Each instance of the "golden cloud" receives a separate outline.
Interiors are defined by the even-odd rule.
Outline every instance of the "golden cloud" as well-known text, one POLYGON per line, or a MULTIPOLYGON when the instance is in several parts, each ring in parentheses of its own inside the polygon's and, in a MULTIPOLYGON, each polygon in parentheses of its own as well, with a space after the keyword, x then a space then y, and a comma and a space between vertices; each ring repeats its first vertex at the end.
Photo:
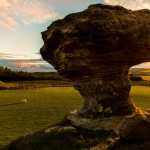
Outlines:
POLYGON ((59 15, 48 5, 44 1, 30 0, 1 0, 0 5, 0 11, 1 9, 0 17, 0 26, 1 26, 8 29, 14 29, 14 27, 18 24, 18 20, 23 23, 26 24, 37 23, 41 23, 58 18, 59 15))

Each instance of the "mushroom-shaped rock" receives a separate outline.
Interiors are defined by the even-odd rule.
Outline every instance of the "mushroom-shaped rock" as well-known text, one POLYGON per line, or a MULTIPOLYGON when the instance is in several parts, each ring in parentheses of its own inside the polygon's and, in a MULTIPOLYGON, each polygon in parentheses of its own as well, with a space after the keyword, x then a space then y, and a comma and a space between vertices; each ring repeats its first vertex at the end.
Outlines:
POLYGON ((119 6, 110 6, 98 4, 90 7, 85 11, 69 15, 63 19, 55 22, 48 28, 48 30, 42 33, 44 45, 41 51, 43 58, 54 66, 62 76, 72 81, 74 86, 80 93, 85 100, 83 108, 77 113, 70 114, 60 123, 45 130, 21 138, 13 142, 6 148, 3 150, 36 150, 38 149, 43 150, 47 149, 58 150, 75 150, 92 149, 91 147, 102 150, 150 150, 150 114, 135 107, 129 96, 130 86, 128 78, 128 69, 132 66, 143 62, 150 61, 150 11, 148 10, 131 11, 119 6))
POLYGON ((81 114, 87 117, 95 116, 116 115, 124 115, 131 114, 135 111, 135 107, 129 96, 130 86, 128 79, 128 69, 132 66, 143 62, 150 61, 150 11, 148 10, 131 11, 119 6, 110 6, 98 4, 90 6, 85 11, 69 15, 63 19, 55 22, 50 26, 49 26, 47 31, 43 32, 42 35, 44 41, 44 45, 41 49, 41 53, 44 59, 53 65, 63 77, 70 79, 73 83, 75 88, 78 90, 85 100, 84 105, 80 113, 81 114))

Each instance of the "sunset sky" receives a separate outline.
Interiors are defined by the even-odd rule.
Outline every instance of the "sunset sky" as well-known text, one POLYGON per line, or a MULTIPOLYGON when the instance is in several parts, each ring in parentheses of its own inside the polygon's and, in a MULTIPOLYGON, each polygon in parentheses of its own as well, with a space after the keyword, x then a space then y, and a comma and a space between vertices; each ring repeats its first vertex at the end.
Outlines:
MULTIPOLYGON (((150 1, 148 0, 91 0, 0 0, 0 42, 0 65, 4 65, 14 69, 21 69, 25 71, 44 71, 53 70, 53 67, 41 60, 41 58, 39 54, 39 50, 42 45, 42 41, 40 32, 47 29, 45 28, 51 24, 51 22, 57 19, 62 18, 66 15, 70 13, 80 11, 86 8, 89 4, 98 3, 104 3, 116 5, 119 4, 131 9, 135 9, 150 8, 150 1)), ((150 63, 140 66, 143 67, 150 67, 150 63)))

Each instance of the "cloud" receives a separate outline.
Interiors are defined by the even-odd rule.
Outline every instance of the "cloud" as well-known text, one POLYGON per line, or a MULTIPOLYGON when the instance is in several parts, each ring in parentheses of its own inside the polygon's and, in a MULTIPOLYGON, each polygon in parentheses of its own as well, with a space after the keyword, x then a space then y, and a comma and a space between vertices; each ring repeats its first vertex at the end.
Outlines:
POLYGON ((147 63, 143 63, 135 66, 132 68, 146 68, 150 69, 150 62, 145 62, 147 63))
POLYGON ((47 71, 54 71, 53 67, 50 65, 44 62, 43 60, 39 59, 27 59, 29 60, 23 59, 16 59, 12 60, 8 60, 9 62, 9 64, 11 67, 12 68, 15 70, 29 71, 33 72, 38 71, 44 71, 42 70, 47 71))
POLYGON ((0 26, 5 27, 7 29, 13 30, 17 24, 17 22, 12 18, 8 16, 6 16, 6 17, 1 19, 0 22, 0 26))
POLYGON ((150 9, 150 0, 105 0, 103 1, 107 4, 116 5, 120 5, 126 7, 126 8, 135 10, 142 9, 150 9))
POLYGON ((49 64, 42 60, 43 59, 39 56, 41 55, 35 54, 34 57, 32 59, 28 56, 15 55, 10 53, 0 52, 0 66, 5 66, 13 70, 19 71, 34 72, 47 72, 52 71, 52 72, 56 71, 53 67, 53 66, 49 64))
POLYGON ((36 59, 41 59, 41 55, 37 53, 38 54, 34 53, 36 54, 29 54, 28 55, 26 54, 27 55, 23 54, 20 55, 15 53, 5 52, 0 51, 0 60, 3 59, 7 59, 5 60, 9 59, 16 60, 14 59, 21 60, 30 60, 31 58, 35 60, 35 59, 38 60, 36 59))
POLYGON ((8 53, 6 53, 0 52, 0 59, 9 59, 13 58, 12 54, 8 53))
POLYGON ((0 11, 1 9, 0 18, 0 26, 5 28, 8 29, 14 29, 18 24, 18 22, 21 22, 25 24, 38 23, 43 23, 49 20, 53 20, 57 18, 59 16, 48 4, 45 0, 8 0, 1 0, 0 5, 0 11))
POLYGON ((56 71, 51 65, 47 63, 40 59, 27 59, 29 60, 25 59, 0 59, 0 66, 5 66, 13 70, 18 71, 33 72, 50 72, 48 71, 54 72, 56 71))

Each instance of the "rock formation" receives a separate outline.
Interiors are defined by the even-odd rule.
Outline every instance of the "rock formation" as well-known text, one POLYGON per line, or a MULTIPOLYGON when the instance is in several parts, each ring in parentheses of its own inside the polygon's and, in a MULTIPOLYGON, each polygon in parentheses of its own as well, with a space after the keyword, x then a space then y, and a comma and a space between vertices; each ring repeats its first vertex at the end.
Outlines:
POLYGON ((74 87, 78 90, 85 100, 84 106, 80 113, 87 117, 91 116, 92 117, 106 115, 123 115, 132 114, 135 110, 135 106, 129 97, 130 85, 128 78, 128 69, 132 66, 143 62, 150 61, 150 33, 150 11, 148 10, 133 11, 117 6, 116 7, 103 5, 98 4, 91 6, 86 10, 82 12, 69 15, 63 19, 55 22, 48 28, 48 30, 42 33, 44 42, 44 45, 41 51, 43 58, 54 66, 62 76, 73 81, 74 87))
MULTIPOLYGON (((111 6, 98 4, 90 6, 84 12, 75 13, 53 23, 49 26, 47 31, 43 32, 42 35, 44 41, 44 45, 41 49, 41 53, 44 59, 53 65, 60 75, 72 81, 74 86, 80 93, 85 100, 84 105, 81 110, 74 114, 71 114, 66 117, 64 123, 48 129, 46 133, 44 132, 36 134, 30 136, 19 140, 10 145, 9 150, 20 150, 20 145, 16 143, 22 143, 23 150, 30 149, 34 149, 35 140, 30 140, 34 138, 44 139, 44 133, 47 135, 61 135, 62 139, 73 139, 68 145, 68 149, 73 149, 70 145, 78 144, 74 148, 75 150, 88 149, 96 144, 100 150, 112 149, 113 150, 138 150, 137 146, 141 150, 146 150, 150 149, 150 114, 136 107, 129 96, 130 87, 130 83, 128 79, 128 69, 132 66, 143 62, 150 61, 150 11, 148 10, 131 11, 119 6, 111 6)), ((62 144, 58 139, 55 141, 45 138, 46 147, 49 144, 49 148, 53 147, 53 150, 58 149, 58 146, 62 144)))

